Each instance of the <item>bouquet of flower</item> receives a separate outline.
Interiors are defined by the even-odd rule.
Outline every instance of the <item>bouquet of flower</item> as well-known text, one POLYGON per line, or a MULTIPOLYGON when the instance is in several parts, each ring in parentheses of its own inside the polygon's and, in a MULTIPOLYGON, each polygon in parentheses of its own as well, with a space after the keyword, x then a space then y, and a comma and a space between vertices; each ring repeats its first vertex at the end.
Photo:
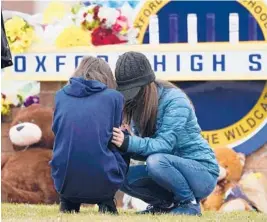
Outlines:
POLYGON ((31 16, 23 13, 11 11, 3 11, 3 16, 5 21, 5 25, 6 33, 8 41, 10 48, 13 53, 22 53, 26 51, 30 48, 33 43, 37 42, 37 33, 41 35, 42 29, 42 28, 38 26, 33 24, 31 20, 31 16))
POLYGON ((98 5, 90 5, 85 7, 80 5, 79 6, 75 6, 72 10, 74 16, 75 24, 91 32, 92 40, 92 44, 96 46, 100 45, 104 45, 126 43, 136 43, 137 30, 133 26, 131 20, 125 15, 129 14, 129 10, 124 10, 98 5))
POLYGON ((15 16, 12 18, 7 20, 5 23, 6 32, 9 45, 12 52, 17 53, 22 53, 27 50, 32 43, 34 39, 34 32, 33 28, 26 23, 22 18, 15 16))

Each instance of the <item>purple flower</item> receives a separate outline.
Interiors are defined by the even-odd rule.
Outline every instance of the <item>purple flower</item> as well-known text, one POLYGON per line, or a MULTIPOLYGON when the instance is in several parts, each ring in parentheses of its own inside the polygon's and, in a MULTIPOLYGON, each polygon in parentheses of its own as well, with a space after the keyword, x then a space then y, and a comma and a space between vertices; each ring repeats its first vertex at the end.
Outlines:
POLYGON ((25 100, 24 105, 26 107, 27 107, 33 104, 39 104, 39 97, 37 96, 30 96, 25 100))

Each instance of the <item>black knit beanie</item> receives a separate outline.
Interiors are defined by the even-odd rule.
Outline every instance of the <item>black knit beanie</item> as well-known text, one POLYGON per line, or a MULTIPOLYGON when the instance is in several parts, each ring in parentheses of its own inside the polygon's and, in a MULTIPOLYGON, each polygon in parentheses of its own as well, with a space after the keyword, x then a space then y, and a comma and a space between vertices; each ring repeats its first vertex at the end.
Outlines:
POLYGON ((127 52, 120 56, 116 64, 115 75, 118 87, 117 90, 121 92, 124 96, 126 101, 133 99, 137 95, 141 88, 143 86, 147 85, 155 80, 155 75, 153 71, 149 61, 144 54, 137 52, 127 52))

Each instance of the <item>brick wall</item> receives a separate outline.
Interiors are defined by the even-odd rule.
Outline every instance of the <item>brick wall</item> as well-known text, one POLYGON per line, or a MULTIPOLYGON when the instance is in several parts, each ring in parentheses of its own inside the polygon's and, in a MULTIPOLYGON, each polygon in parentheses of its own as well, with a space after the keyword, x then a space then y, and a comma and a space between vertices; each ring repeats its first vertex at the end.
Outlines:
POLYGON ((56 91, 63 87, 66 83, 67 82, 41 82, 40 97, 40 103, 45 106, 50 107, 54 107, 54 98, 56 91))

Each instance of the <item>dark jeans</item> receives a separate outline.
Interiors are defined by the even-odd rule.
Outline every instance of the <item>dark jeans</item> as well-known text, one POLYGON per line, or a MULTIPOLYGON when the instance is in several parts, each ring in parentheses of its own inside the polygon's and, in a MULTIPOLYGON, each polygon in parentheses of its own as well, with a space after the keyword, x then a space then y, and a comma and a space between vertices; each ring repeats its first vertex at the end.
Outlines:
POLYGON ((197 161, 191 160, 168 154, 153 154, 148 157, 146 161, 147 165, 131 166, 128 171, 126 180, 121 190, 129 195, 140 199, 150 204, 156 205, 157 204, 161 204, 165 202, 174 202, 176 203, 189 201, 194 199, 199 202, 202 199, 206 197, 212 192, 216 185, 218 177, 208 172, 207 168, 197 161))

